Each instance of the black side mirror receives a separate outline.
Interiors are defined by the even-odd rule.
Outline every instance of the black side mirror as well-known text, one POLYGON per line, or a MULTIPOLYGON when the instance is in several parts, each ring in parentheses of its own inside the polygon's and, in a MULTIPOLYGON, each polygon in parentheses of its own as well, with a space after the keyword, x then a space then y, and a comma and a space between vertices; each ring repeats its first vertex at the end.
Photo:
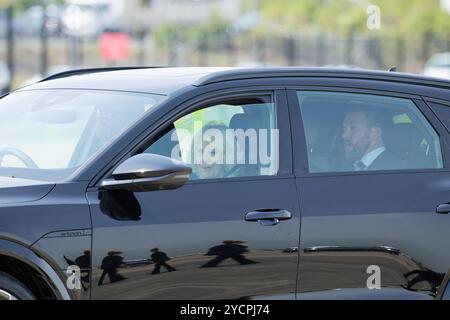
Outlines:
POLYGON ((115 169, 112 174, 113 179, 105 179, 101 184, 101 188, 107 190, 114 190, 121 189, 136 192, 171 189, 179 188, 187 182, 192 171, 191 168, 182 162, 174 159, 159 155, 147 153, 143 153, 134 156, 126 160, 115 169))

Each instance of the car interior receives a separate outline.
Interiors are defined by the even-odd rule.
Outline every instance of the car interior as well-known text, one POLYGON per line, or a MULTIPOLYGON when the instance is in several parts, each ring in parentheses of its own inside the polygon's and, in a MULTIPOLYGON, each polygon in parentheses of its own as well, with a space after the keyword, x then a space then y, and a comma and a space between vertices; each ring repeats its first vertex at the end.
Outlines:
POLYGON ((342 99, 333 98, 332 104, 328 98, 312 97, 304 97, 302 103, 302 114, 304 121, 305 132, 308 149, 310 173, 338 171, 348 171, 349 167, 345 160, 342 133, 342 124, 345 116, 349 111, 360 107, 375 110, 381 122, 385 147, 404 163, 404 169, 440 168, 442 165, 436 156, 439 146, 435 143, 438 137, 433 137, 432 133, 433 129, 428 127, 426 123, 419 118, 416 113, 402 103, 387 105, 365 101, 342 99))
MULTIPOLYGON (((229 129, 237 130, 240 129, 245 132, 250 129, 254 129, 259 133, 256 137, 256 141, 260 146, 260 139, 264 133, 258 130, 265 129, 267 136, 262 143, 266 142, 267 154, 273 159, 273 137, 270 129, 275 127, 275 118, 273 105, 269 103, 264 103, 260 101, 244 99, 246 100, 227 101, 225 104, 215 105, 202 110, 209 110, 211 114, 217 111, 217 116, 213 118, 215 123, 219 120, 223 121, 222 125, 229 129), (225 108, 229 108, 229 112, 224 115, 220 113, 225 108)), ((251 163, 250 148, 247 137, 245 145, 240 151, 242 158, 246 162, 243 164, 239 163, 235 153, 234 164, 230 169, 226 171, 226 177, 245 176, 254 176, 265 175, 273 170, 274 163, 262 163, 258 157, 256 163, 251 163)), ((142 152, 151 153, 162 155, 169 157, 173 156, 172 152, 176 149, 182 150, 179 145, 179 140, 177 136, 177 124, 178 120, 165 130, 146 148, 142 148, 142 152)), ((189 119, 183 123, 183 128, 193 127, 191 122, 199 119, 190 114, 184 117, 189 119)), ((204 121, 203 127, 207 127, 211 122, 204 121)), ((195 170, 190 180, 196 179, 195 170)), ((238 145, 235 137, 235 146, 238 145)), ((204 113, 205 119, 209 118, 204 113)), ((179 158, 182 158, 180 153, 179 158)))

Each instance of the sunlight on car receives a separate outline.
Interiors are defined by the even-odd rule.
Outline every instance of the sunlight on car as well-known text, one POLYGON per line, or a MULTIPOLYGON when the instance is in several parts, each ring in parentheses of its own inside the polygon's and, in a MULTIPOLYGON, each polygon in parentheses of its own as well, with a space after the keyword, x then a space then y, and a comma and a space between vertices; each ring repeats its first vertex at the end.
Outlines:
POLYGON ((0 167, 60 170, 79 166, 116 137, 132 123, 151 110, 164 97, 155 95, 127 93, 103 92, 76 90, 43 90, 17 92, 1 100, 0 105, 1 124, 0 129, 0 167))

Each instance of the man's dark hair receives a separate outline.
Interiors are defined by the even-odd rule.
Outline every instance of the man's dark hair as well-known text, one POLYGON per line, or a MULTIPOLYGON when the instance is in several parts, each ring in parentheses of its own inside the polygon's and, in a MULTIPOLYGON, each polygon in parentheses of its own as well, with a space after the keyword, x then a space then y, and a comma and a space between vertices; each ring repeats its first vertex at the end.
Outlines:
POLYGON ((360 113, 364 114, 367 123, 369 127, 378 127, 382 129, 382 132, 385 126, 385 122, 384 122, 382 117, 376 112, 367 108, 353 108, 352 110, 351 108, 347 114, 354 113, 360 113))

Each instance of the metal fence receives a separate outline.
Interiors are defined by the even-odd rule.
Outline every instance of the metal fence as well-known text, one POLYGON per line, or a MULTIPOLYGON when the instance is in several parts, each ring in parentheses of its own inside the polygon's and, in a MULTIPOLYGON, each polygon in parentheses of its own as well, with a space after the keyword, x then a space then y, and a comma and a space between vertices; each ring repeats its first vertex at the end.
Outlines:
MULTIPOLYGON (((282 66, 322 66, 327 65, 357 67, 384 70, 396 65, 400 71, 420 73, 426 61, 432 54, 450 50, 450 39, 437 39, 430 35, 415 38, 411 37, 399 38, 361 35, 339 36, 328 34, 298 34, 286 36, 273 34, 255 33, 234 33, 223 29, 223 32, 211 34, 202 34, 195 37, 189 37, 181 31, 162 38, 151 32, 142 32, 131 35, 131 47, 128 59, 121 61, 106 61, 100 56, 97 38, 85 39, 71 38, 63 35, 47 37, 14 37, 13 60, 14 87, 32 75, 42 73, 50 67, 57 65, 76 67, 119 65, 213 66, 267 66, 271 65, 282 66)), ((0 39, 0 60, 7 61, 9 47, 5 32, 0 39)))

